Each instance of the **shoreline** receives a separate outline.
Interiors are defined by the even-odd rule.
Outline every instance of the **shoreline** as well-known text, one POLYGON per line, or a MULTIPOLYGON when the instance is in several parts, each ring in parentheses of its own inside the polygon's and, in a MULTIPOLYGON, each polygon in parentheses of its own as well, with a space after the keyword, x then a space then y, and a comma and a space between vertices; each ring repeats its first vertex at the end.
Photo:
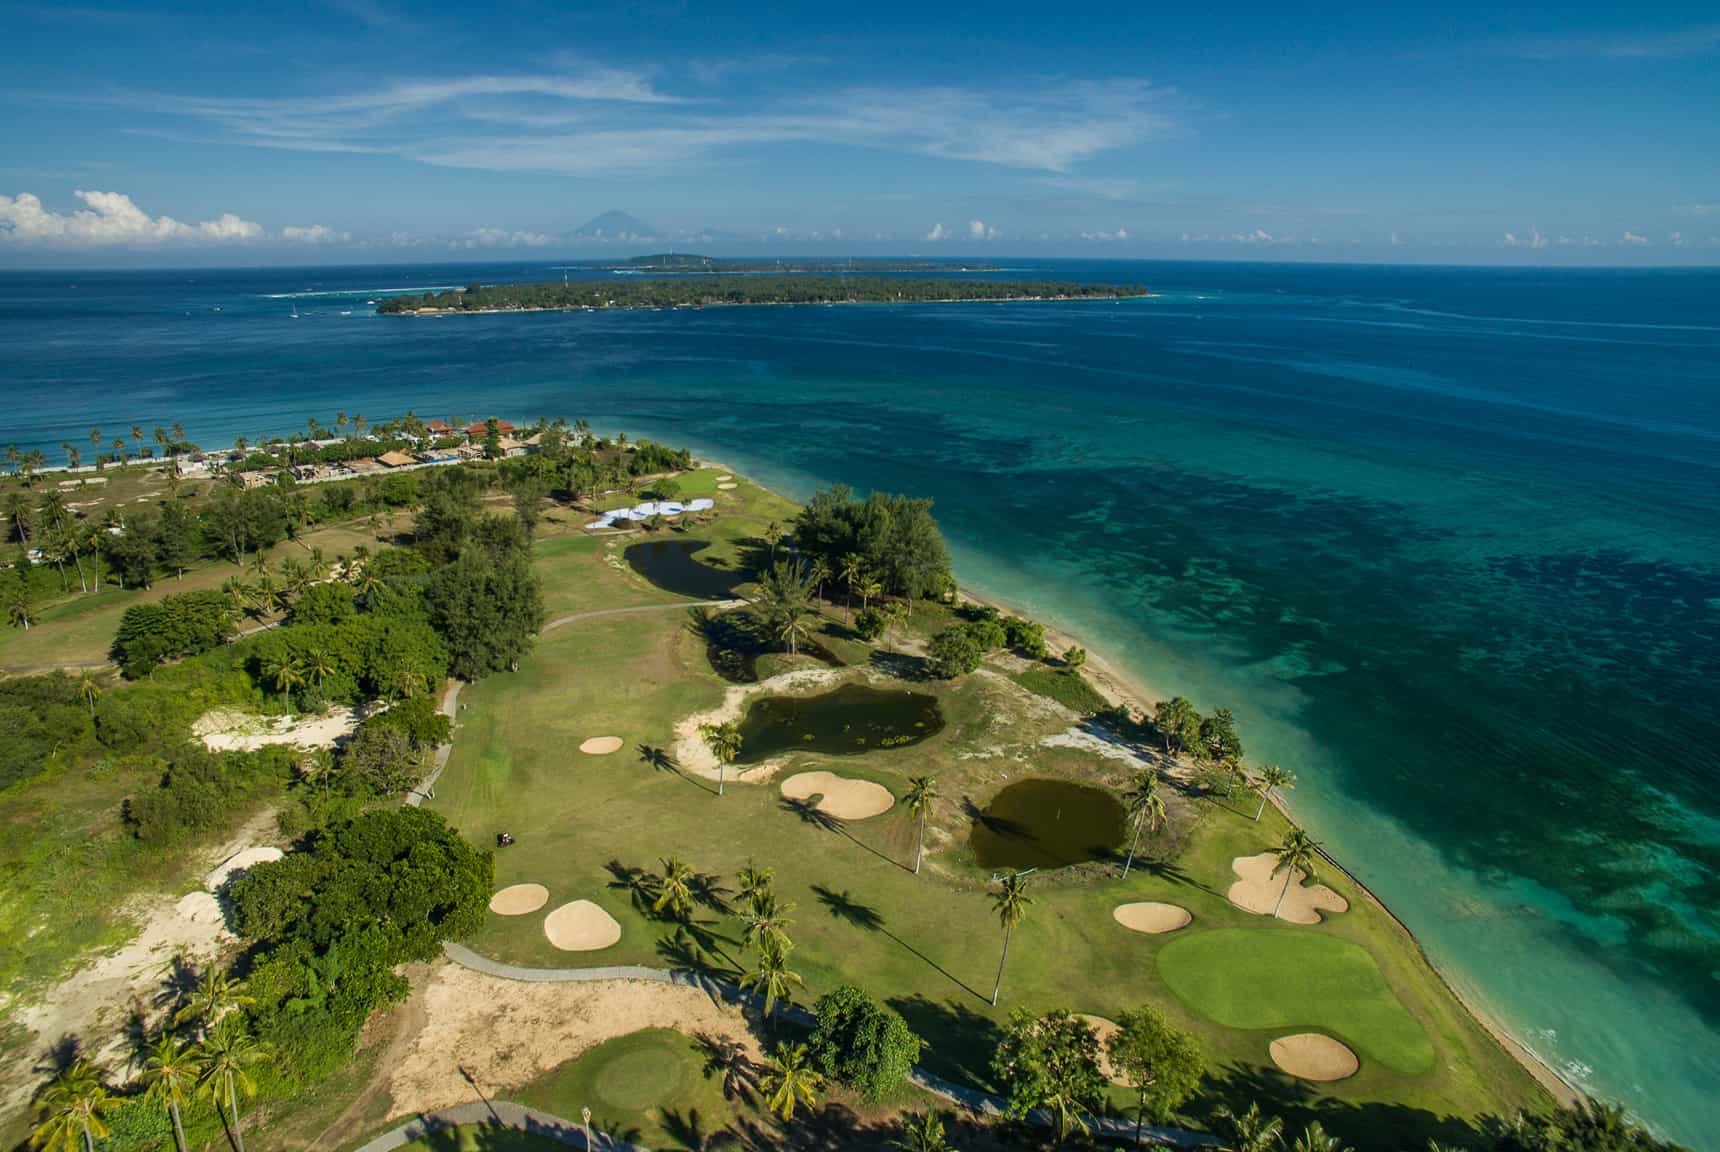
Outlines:
POLYGON ((429 317, 575 312, 636 311, 689 311, 710 308, 809 307, 1023 303, 1033 302, 1066 303, 1151 299, 1158 295, 1150 292, 1081 296, 1028 296, 940 298, 908 301, 839 299, 801 301, 713 301, 694 304, 635 304, 563 305, 540 307, 495 307, 471 309, 443 308, 425 308, 375 313, 379 316, 429 317))
MULTIPOLYGON (((1437 964, 1414 932, 1357 876, 1334 857, 1322 850, 1321 855, 1351 882, 1362 896, 1386 915, 1410 941, 1423 962, 1463 1010, 1558 1103, 1572 1107, 1587 1097, 1585 1091, 1565 1078, 1479 1004, 1474 996, 1463 992, 1448 973, 1437 964)), ((1151 715, 1154 703, 1172 694, 1153 694, 1153 686, 1137 676, 1120 671, 1114 661, 1070 631, 1042 615, 1029 614, 1010 603, 1005 597, 982 590, 971 590, 957 578, 958 598, 1037 621, 1044 626, 1048 651, 1055 655, 1073 646, 1083 647, 1089 655, 1081 671, 1107 700, 1151 715)), ((746 478, 760 488, 799 506, 800 502, 750 478, 745 471, 703 456, 695 458, 695 466, 717 467, 746 478)), ((1280 792, 1273 793, 1270 803, 1288 819, 1294 821, 1294 813, 1280 792)))

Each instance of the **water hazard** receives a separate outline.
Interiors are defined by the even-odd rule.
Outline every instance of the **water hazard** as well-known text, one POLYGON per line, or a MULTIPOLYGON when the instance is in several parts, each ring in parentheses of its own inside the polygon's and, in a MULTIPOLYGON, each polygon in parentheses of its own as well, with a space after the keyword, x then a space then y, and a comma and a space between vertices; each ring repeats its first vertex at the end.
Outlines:
POLYGON ((741 721, 742 747, 739 763, 755 763, 794 750, 843 755, 916 744, 942 729, 945 722, 936 698, 927 694, 849 684, 820 695, 805 697, 764 697, 750 705, 741 721))
POLYGON ((1104 789, 1049 779, 1028 779, 1004 788, 983 811, 974 812, 970 841, 976 863, 985 868, 1058 868, 1108 857, 1122 843, 1127 817, 1123 806, 1104 789))
POLYGON ((724 570, 699 562, 695 555, 710 546, 710 541, 678 538, 640 542, 625 548, 624 557, 630 567, 655 586, 677 594, 700 599, 725 599, 734 597, 737 588, 748 579, 750 574, 724 570))

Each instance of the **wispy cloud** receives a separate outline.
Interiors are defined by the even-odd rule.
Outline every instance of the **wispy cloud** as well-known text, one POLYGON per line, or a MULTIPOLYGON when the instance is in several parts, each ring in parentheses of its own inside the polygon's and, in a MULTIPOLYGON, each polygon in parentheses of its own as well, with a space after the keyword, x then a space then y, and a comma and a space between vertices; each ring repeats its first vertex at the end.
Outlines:
POLYGON ((1606 32, 1495 41, 1491 48, 1502 54, 1530 60, 1554 60, 1584 58, 1613 59, 1655 59, 1702 56, 1720 52, 1720 23, 1671 30, 1606 32))
POLYGON ((321 224, 314 224, 306 226, 286 226, 281 229, 281 238, 286 242, 311 245, 334 244, 344 244, 351 240, 350 233, 333 229, 321 224))
POLYGON ((404 155, 434 165, 502 171, 539 171, 584 174, 661 170, 693 159, 765 145, 837 144, 1062 174, 1094 155, 1133 146, 1171 129, 1165 94, 1140 80, 1054 81, 995 89, 952 86, 816 88, 741 104, 667 92, 644 72, 610 67, 587 67, 563 73, 471 76, 416 80, 334 95, 310 97, 242 98, 146 94, 73 100, 128 108, 139 120, 131 130, 174 131, 173 125, 201 125, 202 134, 228 142, 279 149, 404 155))
POLYGON ((264 236, 262 226, 231 213, 190 225, 165 215, 151 216, 123 193, 79 190, 74 194, 86 207, 62 214, 46 208, 35 194, 21 193, 15 197, 0 196, 0 242, 50 246, 155 245, 193 243, 215 243, 256 240, 264 236))

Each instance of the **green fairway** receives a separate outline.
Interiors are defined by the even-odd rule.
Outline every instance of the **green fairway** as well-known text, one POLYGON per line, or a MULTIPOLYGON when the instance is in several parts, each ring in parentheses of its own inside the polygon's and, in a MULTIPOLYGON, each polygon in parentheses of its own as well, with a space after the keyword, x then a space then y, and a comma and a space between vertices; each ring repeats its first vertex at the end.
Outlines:
POLYGON ((508 1096, 513 1100, 577 1121, 582 1106, 592 1109, 592 1126, 615 1137, 651 1148, 700 1148, 709 1137, 727 1127, 739 1115, 757 1116, 741 1099, 725 1099, 721 1074, 706 1074, 706 1052, 699 1040, 668 1029, 649 1029, 607 1041, 508 1096))
POLYGON ((1199 932, 1170 942, 1159 953, 1156 966, 1167 987, 1198 1013, 1215 1022, 1235 1029, 1313 1029, 1341 1038, 1360 1054, 1404 1074, 1420 1074, 1431 1070, 1436 1056, 1424 1030, 1404 1009, 1390 989, 1372 956, 1356 944, 1311 931, 1264 928, 1199 932))

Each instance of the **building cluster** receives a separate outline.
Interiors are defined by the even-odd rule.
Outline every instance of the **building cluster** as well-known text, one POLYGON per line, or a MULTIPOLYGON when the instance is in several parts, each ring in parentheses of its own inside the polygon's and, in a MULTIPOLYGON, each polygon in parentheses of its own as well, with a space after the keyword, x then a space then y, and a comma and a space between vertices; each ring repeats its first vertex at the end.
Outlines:
MULTIPOLYGON (((327 462, 292 464, 288 445, 279 443, 261 445, 244 452, 209 453, 180 459, 181 472, 188 475, 206 474, 225 465, 239 484, 247 489, 275 484, 280 473, 286 470, 298 484, 322 483, 484 459, 487 453, 488 424, 480 421, 459 429, 440 419, 428 422, 422 435, 396 433, 386 437, 371 434, 355 437, 304 440, 290 447, 313 449, 367 442, 396 445, 403 441, 413 444, 413 448, 392 447, 377 454, 327 462), (284 459, 275 465, 245 468, 245 463, 258 452, 284 459)), ((517 429, 509 421, 497 420, 498 446, 503 457, 518 457, 538 450, 542 433, 520 438, 517 429)))

